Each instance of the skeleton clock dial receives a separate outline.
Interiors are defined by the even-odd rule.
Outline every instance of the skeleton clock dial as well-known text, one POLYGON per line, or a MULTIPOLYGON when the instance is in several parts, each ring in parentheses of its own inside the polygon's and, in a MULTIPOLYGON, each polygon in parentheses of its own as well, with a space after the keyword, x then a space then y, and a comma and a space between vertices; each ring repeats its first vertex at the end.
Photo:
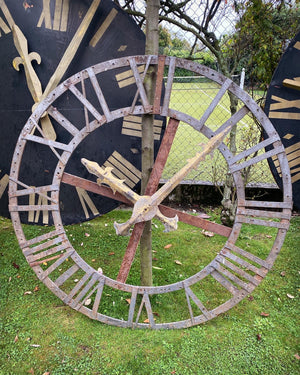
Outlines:
MULTIPOLYGON (((24 126, 17 143, 11 167, 9 190, 11 217, 20 246, 29 264, 42 282, 64 302, 89 317, 106 323, 123 327, 154 328, 183 328, 204 322, 229 309, 254 290, 271 268, 282 245, 289 223, 292 205, 290 176, 287 159, 280 139, 269 120, 253 100, 229 79, 208 68, 189 61, 170 57, 134 56, 104 62, 79 72, 59 86, 40 104, 24 126), (223 155, 236 186, 238 205, 233 229, 166 206, 161 203, 175 186, 213 150, 223 155), (60 212, 60 195, 65 186, 71 186, 131 205, 134 209, 124 222, 111 223, 109 235, 94 233, 100 239, 95 253, 80 246, 76 247, 68 229, 64 228, 60 212), (114 139, 100 137, 99 129, 106 128, 109 133, 133 131, 132 136, 140 137, 140 116, 146 113, 165 116, 168 123, 145 194, 140 196, 130 188, 136 172, 116 150, 109 156, 100 157, 89 150, 87 140, 91 137, 97 139, 99 149, 114 139), (161 256, 170 257, 167 270, 160 267, 154 267, 154 286, 139 285, 137 277, 136 252, 145 221, 155 217, 159 219, 167 231, 166 240, 184 225, 184 230, 189 231, 189 250, 185 252, 179 272, 176 248, 164 251, 161 256), (172 108, 172 88, 176 68, 185 69, 190 73, 202 76, 216 86, 215 95, 199 119, 172 108), (245 169, 273 156, 277 157, 283 172, 283 198, 282 202, 247 200, 245 193, 243 175, 245 169), (156 190, 178 129, 187 127, 208 140, 206 145, 192 153, 188 159, 184 157, 183 163, 169 181, 156 190), (101 85, 107 74, 122 68, 129 69, 134 80, 135 95, 129 106, 116 108, 109 105, 109 90, 101 85), (242 131, 245 125, 244 119, 251 113, 266 131, 265 139, 233 156, 223 141, 233 125, 242 131), (48 182, 41 184, 36 174, 27 174, 23 159, 33 146, 49 151, 55 167, 47 172, 48 182), (43 233, 34 238, 21 223, 22 215, 36 215, 47 211, 53 219, 54 226, 44 228, 43 233), (64 142, 49 140, 42 134, 41 119, 46 110, 69 135, 64 142), (237 96, 241 104, 237 112, 220 125, 214 126, 215 113, 228 92, 237 96), (158 65, 155 101, 151 106, 142 83, 149 65, 158 65), (213 251, 209 260, 203 253, 203 243, 198 244, 203 229, 213 232, 220 240, 221 245, 213 251), (71 120, 59 107, 72 97, 78 111, 75 119, 71 120), (263 234, 250 241, 244 232, 250 226, 258 226, 263 234), (75 152, 80 159, 78 173, 72 173, 72 156, 75 152), (161 92, 161 82, 166 65, 168 69, 165 96, 161 92), (108 248, 115 256, 113 266, 106 267, 108 248), (198 262, 189 262, 189 251, 198 254, 198 262), (164 304, 175 316, 166 321, 164 304), (123 304, 123 312, 115 312, 115 303, 123 304), (40 203, 29 201, 32 193, 39 197, 40 203), (128 234, 132 228, 130 238, 115 236, 128 234), (118 124, 117 119, 122 119, 122 130, 118 124), (160 272, 159 283, 156 272, 160 272), (91 91, 84 90, 91 85, 91 91)), ((154 235, 163 231, 158 222, 154 235)), ((120 88, 120 96, 125 94, 120 88)))
MULTIPOLYGON (((293 202, 299 209, 300 205, 300 110, 300 71, 299 67, 300 59, 300 33, 298 33, 292 41, 282 57, 274 74, 268 90, 265 107, 265 111, 281 138, 286 151, 292 178, 293 194, 293 202)), ((281 172, 277 158, 273 157, 269 162, 273 174, 279 186, 282 187, 281 172)))
MULTIPOLYGON (((110 0, 42 0, 38 1, 0 0, 0 123, 1 134, 0 141, 0 215, 8 216, 8 176, 14 147, 19 133, 32 111, 34 104, 39 102, 65 78, 91 65, 113 58, 144 53, 144 34, 131 18, 110 0)), ((61 210, 64 223, 83 221, 104 213, 116 207, 117 202, 109 201, 84 190, 71 187, 61 194, 61 210), (72 196, 71 200, 63 198, 72 196)), ((96 156, 97 152, 102 155, 111 153, 111 142, 119 146, 114 148, 119 162, 127 160, 137 174, 132 187, 137 185, 139 178, 139 163, 130 149, 137 153, 140 149, 138 138, 123 135, 119 132, 108 136, 105 129, 98 129, 99 137, 109 139, 105 146, 100 150, 91 136, 85 146, 96 156)), ((109 103, 110 107, 127 106, 134 92, 126 69, 113 73, 118 77, 106 75, 101 87, 110 88, 109 103), (121 87, 128 93, 121 98, 115 99, 114 92, 121 87)), ((71 128, 62 127, 57 124, 56 114, 52 112, 44 115, 41 120, 41 125, 45 138, 67 143, 68 135, 75 135, 71 128)), ((37 149, 32 148, 31 153, 24 161, 28 172, 40 176, 40 184, 47 184, 43 179, 44 171, 55 167, 44 161, 52 158, 46 147, 39 154, 37 149)), ((68 113, 68 118, 72 121, 77 115, 77 110, 73 105, 72 100, 66 100, 60 107, 60 114, 68 113)), ((50 216, 45 212, 39 216, 29 215, 23 217, 26 223, 51 224, 50 216)), ((31 195, 31 202, 38 201, 38 197, 31 195)), ((122 128, 121 120, 116 120, 122 128)), ((75 173, 77 163, 73 163, 75 173)))

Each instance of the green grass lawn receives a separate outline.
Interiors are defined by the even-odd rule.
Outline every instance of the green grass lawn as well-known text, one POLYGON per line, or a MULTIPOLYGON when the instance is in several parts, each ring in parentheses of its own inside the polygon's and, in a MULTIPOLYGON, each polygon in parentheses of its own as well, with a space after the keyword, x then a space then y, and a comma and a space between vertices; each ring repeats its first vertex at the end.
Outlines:
MULTIPOLYGON (((0 312, 1 330, 0 353, 0 374, 108 374, 175 374, 232 375, 236 374, 293 375, 299 374, 300 366, 299 331, 299 283, 300 261, 298 253, 300 245, 300 216, 293 218, 285 242, 272 270, 254 292, 226 313, 202 325, 182 330, 160 331, 124 329, 105 325, 90 319, 66 306, 39 281, 27 263, 18 246, 10 220, 0 217, 0 284, 0 312)), ((211 238, 203 236, 200 229, 191 229, 181 224, 177 233, 162 233, 160 224, 155 223, 153 246, 155 259, 154 264, 163 270, 154 269, 154 281, 159 283, 166 279, 172 280, 194 271, 193 267, 200 267, 214 257, 223 239, 216 235, 211 238), (182 262, 181 266, 174 264, 174 258, 182 262), (200 256, 191 244, 201 249, 200 256), (188 248, 192 249, 188 257, 184 256, 188 248), (173 244, 169 250, 163 248, 168 244, 173 244)), ((114 277, 117 271, 116 262, 122 257, 125 239, 114 236, 112 228, 113 220, 123 221, 129 213, 119 210, 89 222, 67 227, 68 235, 87 260, 101 266, 105 272, 114 277)), ((246 227, 240 240, 247 246, 257 247, 257 240, 265 236, 266 242, 272 234, 256 229, 246 227)), ((106 307, 112 315, 122 316, 126 302, 115 295, 115 304, 106 307)), ((160 314, 173 314, 168 304, 168 299, 158 305, 160 314)), ((131 282, 138 282, 138 259, 134 262, 131 282)), ((36 235, 46 229, 36 226, 27 226, 26 230, 36 235)), ((207 212, 217 221, 218 209, 207 212)), ((214 290, 214 298, 218 298, 218 291, 214 290)))

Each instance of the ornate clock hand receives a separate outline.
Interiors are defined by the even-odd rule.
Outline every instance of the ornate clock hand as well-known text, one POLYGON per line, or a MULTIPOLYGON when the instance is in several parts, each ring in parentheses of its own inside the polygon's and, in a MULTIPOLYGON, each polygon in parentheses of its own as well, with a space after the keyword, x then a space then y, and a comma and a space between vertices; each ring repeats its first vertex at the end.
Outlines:
POLYGON ((165 227, 165 231, 168 231, 177 229, 177 225, 178 217, 172 218, 165 217, 160 211, 158 207, 151 204, 151 196, 141 196, 137 194, 124 184, 124 181, 117 178, 110 172, 114 169, 109 167, 105 168, 102 168, 96 163, 83 158, 81 161, 83 165, 87 168, 89 172, 99 177, 97 180, 98 185, 106 184, 110 186, 114 193, 117 192, 121 194, 134 204, 133 212, 131 218, 125 223, 119 224, 115 222, 114 226, 118 235, 128 235, 131 225, 140 222, 152 219, 155 216, 162 221, 165 227))
POLYGON ((226 135, 230 130, 232 126, 230 125, 222 131, 210 139, 202 151, 197 153, 193 158, 189 159, 187 164, 179 171, 164 184, 156 193, 152 195, 152 203, 150 204, 156 205, 160 204, 174 189, 184 178, 191 170, 197 168, 200 162, 201 161, 205 160, 206 156, 214 151, 222 142, 226 135))
POLYGON ((41 63, 41 59, 40 55, 36 52, 28 53, 28 44, 27 40, 22 32, 19 27, 15 24, 12 28, 13 37, 15 46, 21 57, 16 57, 13 61, 13 67, 19 72, 19 64, 24 66, 27 83, 30 92, 35 102, 39 101, 42 94, 42 87, 39 79, 31 64, 32 61, 36 60, 39 65, 41 63))
POLYGON ((54 73, 50 79, 44 92, 41 99, 44 99, 59 83, 61 79, 67 70, 74 57, 91 22, 101 1, 102 0, 94 0, 91 5, 79 27, 73 37, 61 60, 56 69, 54 73))
MULTIPOLYGON (((28 53, 28 43, 26 38, 18 26, 15 23, 12 27, 13 38, 15 46, 20 55, 13 60, 13 67, 19 72, 19 65, 23 64, 25 72, 27 84, 29 90, 35 103, 37 103, 41 100, 42 94, 42 88, 41 83, 37 75, 32 66, 31 62, 35 59, 39 65, 41 63, 41 59, 40 55, 36 52, 28 53)), ((53 126, 48 115, 41 118, 41 122, 42 128, 46 138, 52 140, 56 140, 56 134, 54 130, 53 126)))
POLYGON ((194 157, 161 188, 156 193, 151 196, 140 196, 134 192, 124 184, 124 181, 113 176, 111 172, 113 168, 101 168, 96 162, 92 162, 86 159, 81 159, 82 164, 87 168, 89 172, 99 177, 97 181, 98 185, 103 183, 109 185, 114 192, 118 192, 122 194, 134 204, 133 212, 131 217, 127 222, 119 224, 115 222, 114 226, 118 235, 128 235, 130 227, 134 224, 144 221, 151 220, 154 216, 164 223, 166 233, 167 232, 177 229, 178 215, 173 218, 168 218, 161 213, 158 206, 168 195, 182 180, 191 170, 197 167, 200 161, 204 160, 207 155, 220 145, 224 138, 231 128, 230 125, 210 140, 202 151, 197 153, 194 157))

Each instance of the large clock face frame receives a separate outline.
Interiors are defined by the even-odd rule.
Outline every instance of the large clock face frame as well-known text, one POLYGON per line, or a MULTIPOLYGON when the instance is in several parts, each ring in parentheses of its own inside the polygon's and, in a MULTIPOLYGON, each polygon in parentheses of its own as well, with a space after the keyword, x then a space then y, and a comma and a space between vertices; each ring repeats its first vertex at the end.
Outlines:
MULTIPOLYGON (((300 209, 300 129, 299 125, 300 121, 300 93, 299 89, 284 85, 286 80, 296 81, 299 82, 300 72, 299 66, 300 58, 300 31, 291 42, 282 57, 275 71, 267 93, 265 108, 265 112, 270 119, 274 127, 280 136, 287 153, 291 174, 293 190, 293 200, 295 205, 300 209)), ((269 160, 271 170, 279 187, 282 187, 281 171, 276 157, 269 160)))
MULTIPOLYGON (((17 143, 11 168, 9 190, 11 219, 22 251, 36 275, 49 289, 65 303, 82 313, 101 322, 123 327, 154 328, 184 328, 204 322, 228 310, 253 291, 270 270, 283 243, 290 219, 292 204, 292 191, 287 159, 280 139, 266 115, 249 96, 229 79, 207 67, 185 60, 169 57, 145 56, 134 56, 104 62, 76 74, 59 86, 41 103, 23 128, 17 143), (107 127, 114 133, 116 118, 140 117, 143 113, 168 117, 168 123, 147 189, 149 196, 153 196, 179 125, 188 126, 210 139, 230 126, 244 127, 243 119, 251 113, 264 129, 266 136, 255 145, 233 155, 223 142, 218 147, 218 151, 225 159, 235 184, 237 195, 237 209, 233 229, 163 205, 159 206, 160 212, 169 218, 178 215, 179 221, 190 225, 193 233, 197 230, 200 237, 202 228, 223 237, 223 245, 205 266, 201 265, 201 245, 196 241, 191 244, 191 250, 199 255, 199 264, 191 266, 192 274, 177 275, 177 281, 151 287, 130 284, 130 270, 143 228, 143 220, 135 225, 126 249, 121 250, 117 244, 109 250, 115 252, 121 251, 124 256, 117 276, 93 267, 92 261, 86 261, 84 248, 74 248, 72 239, 64 228, 59 207, 60 193, 64 185, 74 185, 128 203, 122 194, 116 193, 107 185, 99 185, 93 175, 86 176, 85 167, 81 163, 81 176, 68 174, 68 165, 73 153, 80 151, 80 158, 88 158, 89 150, 81 146, 89 136, 97 137, 99 148, 107 142, 96 132, 102 127, 107 127), (170 104, 175 68, 185 69, 192 73, 203 76, 217 85, 218 91, 199 120, 172 108, 170 104), (275 155, 278 159, 283 173, 283 199, 279 202, 250 200, 246 198, 243 176, 243 170, 275 155), (130 67, 135 78, 136 99, 130 106, 111 109, 107 103, 108 93, 100 87, 107 72, 130 67), (44 112, 57 110, 57 119, 60 115, 58 103, 68 100, 70 96, 75 97, 78 109, 81 105, 81 114, 74 123, 68 123, 66 116, 60 117, 60 125, 69 131, 74 130, 66 143, 50 141, 43 137, 39 123, 44 112), (35 176, 24 173, 23 158, 33 144, 49 148, 56 161, 56 167, 49 172, 50 177, 47 186, 36 183, 35 176), (214 131, 209 127, 208 122, 222 99, 229 92, 237 96, 242 104, 237 111, 214 131), (54 226, 47 228, 46 232, 36 237, 22 225, 22 215, 41 213, 46 210, 53 218, 54 226), (159 66, 154 105, 150 105, 143 84, 144 74, 138 72, 141 66, 145 71, 150 64, 159 66), (163 309, 155 316, 159 297, 164 299, 170 309, 177 313, 179 303, 184 305, 182 314, 171 321, 164 321, 163 309), (225 298, 214 307, 204 302, 203 287, 210 282, 211 286, 205 293, 212 293, 220 288, 225 298), (111 307, 117 299, 129 302, 126 312, 122 317, 107 312, 107 301, 111 307), (256 236, 251 247, 249 241, 242 247, 245 235, 244 226, 258 226, 265 235, 256 236), (166 65, 168 69, 165 95, 162 94, 162 77, 166 65), (88 96, 84 94, 83 86, 87 86, 94 82, 94 92, 88 96), (40 205, 30 201, 30 197, 33 193, 41 197, 40 205), (90 112, 90 122, 84 122, 84 113, 90 112), (260 252, 267 242, 269 251, 260 252), (145 312, 147 319, 141 318, 145 312), (83 125, 77 127, 81 120, 83 125), (264 151, 268 145, 270 150, 264 151), (185 298, 177 300, 177 296, 185 298)), ((100 256, 105 242, 100 233, 96 253, 100 256)), ((115 169, 115 178, 122 178, 115 169)), ((102 161, 91 159, 105 166, 102 161)), ((166 281, 173 277, 169 274, 166 281)))
MULTIPOLYGON (((97 9, 89 23, 87 29, 69 66, 63 77, 68 77, 89 66, 107 60, 124 56, 144 53, 145 39, 144 33, 126 13, 110 0, 62 0, 36 1, 0 0, 0 70, 1 74, 0 87, 0 127, 1 131, 0 144, 0 215, 9 217, 7 190, 9 172, 14 148, 20 131, 31 114, 34 101, 28 87, 24 65, 20 64, 18 72, 13 66, 13 60, 20 56, 15 45, 12 30, 15 23, 28 41, 28 54, 38 53, 42 59, 39 65, 34 58, 31 64, 44 90, 76 33, 93 4, 98 4, 97 9)), ((79 189, 71 188, 61 193, 62 211, 63 222, 67 224, 84 221, 105 213, 116 207, 117 203, 79 189)), ((122 133, 117 131, 113 134, 104 127, 98 130, 98 136, 108 140, 100 151, 94 138, 90 137, 85 144, 95 158, 108 158, 112 151, 116 151, 120 157, 132 164, 136 170, 140 171, 140 138, 122 133)), ((113 75, 107 74, 102 83, 103 89, 110 90, 109 103, 110 107, 128 106, 133 99, 134 89, 128 76, 125 68, 113 75), (120 89, 127 93, 121 97, 113 94, 120 89)), ((23 159, 28 173, 40 176, 40 183, 47 184, 44 171, 53 168, 46 160, 52 160, 46 148, 41 155, 33 148, 27 160, 23 159)), ((58 125, 54 117, 49 115, 58 142, 67 142, 68 133, 58 125)), ((76 119, 77 111, 71 99, 62 103, 61 113, 68 112, 68 117, 72 122, 76 119)), ((25 223, 51 225, 51 220, 46 214, 38 217, 24 216, 25 223)), ((117 119, 119 130, 123 127, 122 119, 117 119)), ((77 164, 75 160, 73 173, 76 173, 77 164)), ((134 187, 138 188, 139 182, 136 182, 134 187)), ((156 141, 156 150, 160 142, 156 141)), ((76 152, 73 156, 76 160, 76 152)))

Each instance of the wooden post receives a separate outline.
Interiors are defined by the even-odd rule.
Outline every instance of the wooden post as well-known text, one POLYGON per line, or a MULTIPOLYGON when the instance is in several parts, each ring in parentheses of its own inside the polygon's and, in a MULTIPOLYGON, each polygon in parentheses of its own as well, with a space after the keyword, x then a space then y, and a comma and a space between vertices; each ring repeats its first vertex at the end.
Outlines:
MULTIPOLYGON (((154 140, 153 131, 154 115, 144 115, 142 121, 142 172, 141 193, 144 194, 150 175, 154 159, 154 140)), ((157 55, 158 53, 159 40, 158 23, 160 0, 147 0, 146 17, 146 54, 153 55, 157 55)), ((140 243, 141 280, 141 285, 152 286, 152 250, 151 221, 147 221, 145 225, 142 237, 140 243)), ((153 105, 156 79, 156 71, 154 67, 150 67, 145 80, 145 88, 151 103, 153 105)))

